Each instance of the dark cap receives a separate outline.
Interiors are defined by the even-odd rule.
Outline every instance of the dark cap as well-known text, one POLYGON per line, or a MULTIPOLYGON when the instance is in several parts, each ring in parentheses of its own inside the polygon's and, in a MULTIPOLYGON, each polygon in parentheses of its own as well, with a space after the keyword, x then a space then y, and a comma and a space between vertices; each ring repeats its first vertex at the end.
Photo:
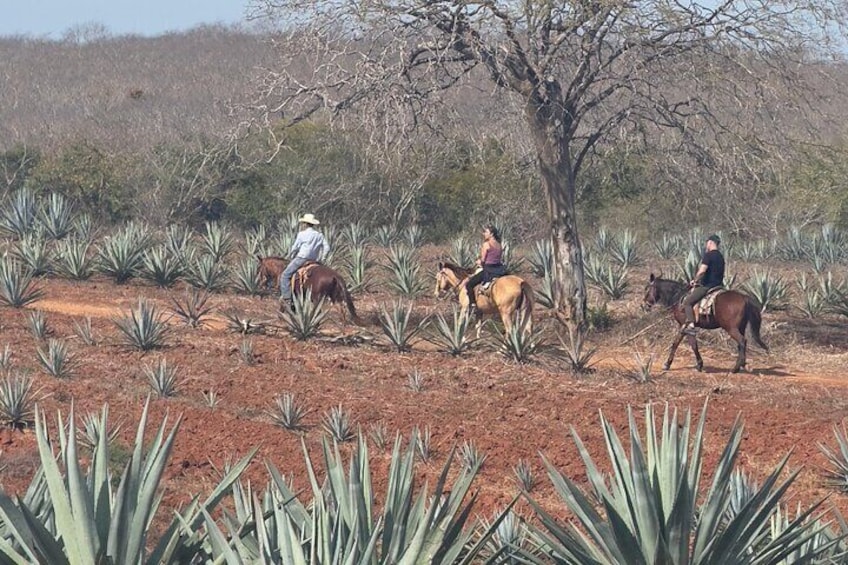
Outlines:
POLYGON ((720 236, 716 234, 711 234, 707 239, 707 241, 711 241, 717 244, 721 244, 721 240, 720 236))

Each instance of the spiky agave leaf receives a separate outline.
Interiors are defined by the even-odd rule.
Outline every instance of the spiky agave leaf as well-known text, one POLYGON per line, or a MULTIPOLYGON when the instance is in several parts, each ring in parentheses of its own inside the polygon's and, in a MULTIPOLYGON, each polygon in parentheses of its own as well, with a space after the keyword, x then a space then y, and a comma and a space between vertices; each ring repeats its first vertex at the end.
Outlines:
POLYGON ((145 351, 161 347, 165 344, 166 338, 170 332, 167 322, 156 306, 151 302, 142 298, 138 301, 138 306, 127 315, 114 319, 113 322, 122 333, 126 345, 145 351))
POLYGON ((17 308, 21 308, 40 299, 43 295, 43 291, 35 285, 33 274, 28 270, 24 268, 16 261, 10 257, 5 256, 0 259, 0 303, 17 308))
MULTIPOLYGON (((694 436, 690 438, 690 412, 680 422, 676 410, 671 417, 667 405, 659 430, 656 426, 652 405, 648 404, 646 409, 644 445, 632 412, 628 409, 630 424, 630 457, 613 426, 602 414, 601 421, 612 470, 612 475, 601 473, 574 429, 572 435, 587 471, 591 495, 585 492, 543 457, 548 473, 558 495, 574 516, 579 526, 560 522, 531 499, 542 525, 536 532, 544 542, 547 559, 557 563, 666 563, 672 565, 730 563, 740 564, 775 563, 809 540, 819 530, 805 519, 821 505, 816 504, 805 511, 776 538, 769 536, 769 518, 798 474, 794 471, 783 483, 778 480, 789 458, 785 456, 755 493, 728 522, 725 514, 730 502, 730 481, 742 437, 742 426, 738 418, 731 431, 729 440, 720 457, 710 486, 705 493, 700 492, 706 407, 702 411, 694 436)), ((541 559, 528 555, 530 561, 541 563, 541 559)))

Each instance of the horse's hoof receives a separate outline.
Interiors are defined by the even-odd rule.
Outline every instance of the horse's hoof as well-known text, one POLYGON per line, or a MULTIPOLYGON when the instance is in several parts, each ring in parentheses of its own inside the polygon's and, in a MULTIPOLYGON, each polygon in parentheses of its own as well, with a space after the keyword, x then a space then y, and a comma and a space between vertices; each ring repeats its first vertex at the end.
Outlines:
POLYGON ((671 366, 671 364, 669 363, 667 363, 663 365, 663 370, 667 371, 670 370, 671 366))
POLYGON ((735 374, 740 372, 740 368, 738 367, 734 367, 730 372, 735 374))
POLYGON ((696 365, 696 370, 699 372, 703 372, 703 365, 704 364, 700 363, 696 365))

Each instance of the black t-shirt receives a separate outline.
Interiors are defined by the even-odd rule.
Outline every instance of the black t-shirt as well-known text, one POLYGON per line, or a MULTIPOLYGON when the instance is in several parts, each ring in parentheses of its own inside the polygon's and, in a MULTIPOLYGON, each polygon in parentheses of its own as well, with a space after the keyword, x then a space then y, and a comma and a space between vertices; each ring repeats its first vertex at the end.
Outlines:
POLYGON ((703 255, 701 262, 707 266, 707 270, 702 279, 701 284, 706 287, 710 287, 722 286, 725 270, 725 260, 719 250, 712 250, 703 255))

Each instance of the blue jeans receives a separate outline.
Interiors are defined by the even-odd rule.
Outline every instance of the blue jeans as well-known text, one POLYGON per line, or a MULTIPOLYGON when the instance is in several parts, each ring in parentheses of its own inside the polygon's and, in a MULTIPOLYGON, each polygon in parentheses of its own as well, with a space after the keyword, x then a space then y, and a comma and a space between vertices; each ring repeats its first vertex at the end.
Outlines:
POLYGON ((290 261, 281 275, 279 283, 282 300, 291 300, 292 296, 292 291, 291 280, 294 275, 309 259, 299 257, 290 261))

